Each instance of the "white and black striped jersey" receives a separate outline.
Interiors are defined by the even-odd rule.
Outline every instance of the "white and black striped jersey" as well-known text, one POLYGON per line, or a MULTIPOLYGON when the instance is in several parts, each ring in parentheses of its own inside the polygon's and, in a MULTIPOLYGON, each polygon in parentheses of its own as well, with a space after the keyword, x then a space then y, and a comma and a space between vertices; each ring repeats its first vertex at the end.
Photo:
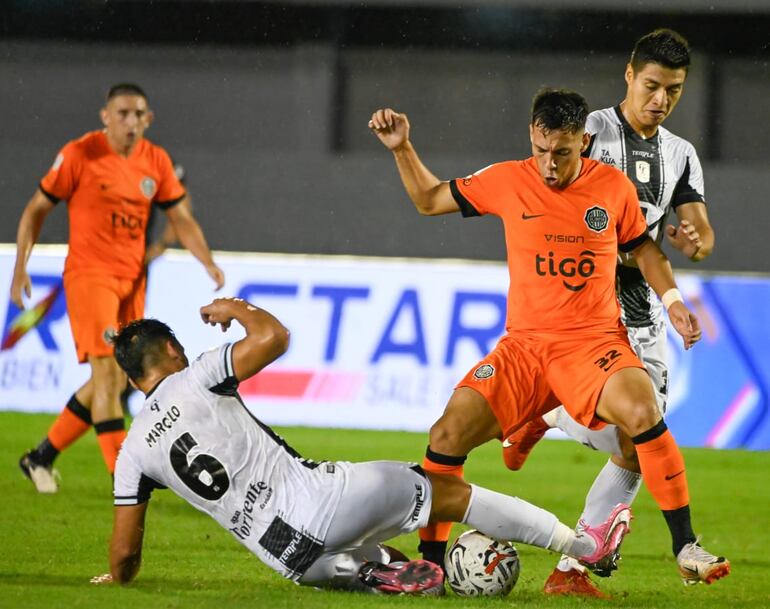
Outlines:
MULTIPOLYGON (((663 237, 663 230, 669 211, 683 204, 704 201, 704 183, 701 165, 693 145, 660 126, 654 136, 645 139, 634 131, 623 116, 620 107, 616 106, 592 112, 587 118, 586 131, 591 137, 590 144, 584 155, 622 170, 636 187, 642 210, 648 225, 650 237, 659 244, 663 237)), ((644 327, 653 325, 661 315, 662 308, 657 298, 636 267, 623 265, 622 260, 618 266, 618 293, 623 312, 623 320, 627 327, 644 327)))
POLYGON ((203 354, 187 368, 164 379, 147 395, 143 408, 134 420, 117 459, 114 484, 115 506, 132 505, 147 501, 153 488, 169 488, 198 509, 208 514, 265 563, 290 579, 297 580, 322 552, 325 537, 346 480, 349 463, 317 463, 304 459, 268 427, 253 417, 240 400, 232 365, 232 345, 228 344, 203 354))

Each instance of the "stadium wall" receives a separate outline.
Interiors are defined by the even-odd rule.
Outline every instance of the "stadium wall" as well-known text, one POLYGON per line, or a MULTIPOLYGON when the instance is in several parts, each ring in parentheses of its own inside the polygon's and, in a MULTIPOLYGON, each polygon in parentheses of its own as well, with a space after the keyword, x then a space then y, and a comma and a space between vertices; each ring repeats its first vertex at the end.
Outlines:
MULTIPOLYGON (((426 219, 417 216, 402 191, 392 159, 365 128, 372 109, 387 104, 410 113, 413 139, 428 165, 444 178, 465 175, 494 161, 528 155, 526 124, 531 95, 543 84, 573 87, 585 93, 594 108, 617 103, 625 90, 622 75, 626 54, 434 50, 340 49, 328 43, 300 44, 287 48, 32 42, 0 42, 0 76, 4 85, 0 103, 4 124, 0 147, 0 176, 6 221, 0 225, 0 242, 13 242, 20 212, 61 144, 99 125, 97 115, 105 89, 117 80, 138 80, 147 90, 157 118, 149 134, 185 166, 196 212, 213 247, 227 251, 434 257, 500 260, 505 253, 497 220, 426 219)), ((761 204, 770 188, 763 141, 756 128, 766 122, 764 102, 770 94, 769 63, 748 57, 728 60, 698 55, 688 81, 686 95, 666 126, 692 141, 702 153, 718 144, 720 162, 705 162, 706 195, 717 238, 715 253, 699 267, 711 270, 770 272, 769 207, 761 204), (713 122, 715 88, 720 91, 717 122, 713 122)), ((66 213, 59 209, 46 220, 41 242, 55 243, 67 241, 66 213)), ((690 262, 674 258, 675 264, 690 269, 690 262)))
MULTIPOLYGON (((426 431, 439 415, 457 380, 491 348, 504 330, 507 276, 504 264, 475 261, 218 253, 216 258, 227 274, 226 295, 240 296, 275 313, 293 333, 290 349, 278 362, 240 386, 240 393, 255 415, 269 424, 426 431)), ((685 352, 677 335, 669 328, 669 388, 668 423, 681 445, 721 448, 770 449, 770 361, 765 350, 770 338, 770 276, 678 273, 679 285, 701 322, 705 337, 693 350, 685 352)), ((87 378, 87 366, 77 366, 60 282, 65 250, 60 245, 37 248, 28 266, 34 288, 30 307, 24 314, 5 298, 0 308, 3 329, 0 356, 0 410, 58 412, 71 393, 87 378)), ((151 265, 146 314, 170 323, 190 355, 243 335, 236 327, 226 335, 200 322, 197 309, 214 296, 204 271, 187 253, 172 252, 151 265)), ((0 286, 10 286, 14 260, 14 247, 0 245, 0 286)))

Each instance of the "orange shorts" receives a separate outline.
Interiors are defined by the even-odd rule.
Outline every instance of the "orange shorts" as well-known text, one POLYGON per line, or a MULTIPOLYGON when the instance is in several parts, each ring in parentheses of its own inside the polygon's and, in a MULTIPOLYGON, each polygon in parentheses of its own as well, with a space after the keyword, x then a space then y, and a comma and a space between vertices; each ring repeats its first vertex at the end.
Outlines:
POLYGON ((144 311, 146 279, 144 274, 136 279, 127 279, 94 274, 72 273, 65 273, 63 278, 68 314, 78 359, 82 363, 88 361, 89 356, 97 357, 113 355, 113 345, 106 339, 112 331, 116 331, 124 324, 143 317, 144 311))
POLYGON ((584 426, 596 429, 606 424, 595 417, 595 409, 606 380, 618 370, 630 367, 645 369, 630 345, 625 331, 584 335, 526 334, 506 335, 499 341, 494 350, 482 360, 458 383, 457 387, 469 387, 481 394, 489 404, 499 423, 505 438, 527 421, 562 404, 572 417, 584 426))

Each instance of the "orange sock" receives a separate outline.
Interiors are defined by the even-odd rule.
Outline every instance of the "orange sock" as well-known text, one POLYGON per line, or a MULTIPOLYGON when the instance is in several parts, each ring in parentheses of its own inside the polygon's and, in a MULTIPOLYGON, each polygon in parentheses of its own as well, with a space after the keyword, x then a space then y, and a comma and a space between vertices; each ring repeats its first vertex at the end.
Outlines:
POLYGON ((675 510, 689 505, 689 494, 684 460, 674 438, 662 420, 650 430, 633 438, 642 472, 642 476, 645 484, 661 510, 675 510))
POLYGON ((121 446, 127 434, 124 428, 124 418, 119 418, 101 422, 94 425, 97 435, 97 439, 107 469, 110 474, 114 474, 116 460, 121 446))
MULTIPOLYGON (((428 447, 422 466, 424 470, 435 474, 452 475, 463 478, 463 467, 466 457, 460 457, 444 455, 434 452, 428 447)), ((449 538, 453 522, 439 522, 437 523, 430 523, 426 527, 419 530, 419 536, 422 542, 438 542, 445 545, 449 538)), ((426 545, 421 543, 421 548, 426 545)))
POLYGON ((49 429, 47 436, 50 443, 57 451, 61 451, 67 448, 84 434, 88 430, 91 425, 91 420, 90 411, 81 404, 73 394, 65 407, 49 429))

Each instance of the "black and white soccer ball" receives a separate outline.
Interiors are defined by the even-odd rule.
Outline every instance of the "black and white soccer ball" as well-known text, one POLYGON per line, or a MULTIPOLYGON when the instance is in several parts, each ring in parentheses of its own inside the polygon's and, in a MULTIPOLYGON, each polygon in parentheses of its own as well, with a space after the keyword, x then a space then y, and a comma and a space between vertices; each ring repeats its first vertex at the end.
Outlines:
POLYGON ((464 533, 457 538, 448 551, 445 563, 447 582, 453 591, 459 596, 505 596, 511 591, 518 579, 520 571, 520 563, 518 554, 514 546, 509 543, 495 540, 474 529, 464 533))

